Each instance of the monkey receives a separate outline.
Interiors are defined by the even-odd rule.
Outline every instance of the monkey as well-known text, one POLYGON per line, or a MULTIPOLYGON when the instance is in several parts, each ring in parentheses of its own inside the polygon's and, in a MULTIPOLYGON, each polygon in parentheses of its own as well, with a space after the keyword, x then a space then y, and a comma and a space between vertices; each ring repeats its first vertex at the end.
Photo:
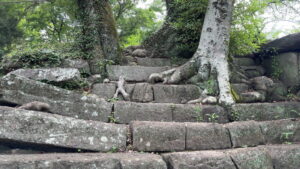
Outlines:
POLYGON ((17 107, 20 109, 28 110, 39 111, 43 112, 54 113, 49 109, 51 108, 49 104, 42 102, 35 101, 28 103, 21 105, 23 106, 17 107))

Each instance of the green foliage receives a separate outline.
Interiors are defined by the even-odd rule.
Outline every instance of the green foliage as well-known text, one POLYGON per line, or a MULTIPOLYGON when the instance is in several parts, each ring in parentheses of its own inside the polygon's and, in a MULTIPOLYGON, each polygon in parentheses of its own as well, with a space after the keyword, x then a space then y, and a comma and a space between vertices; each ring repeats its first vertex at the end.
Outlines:
POLYGON ((202 25, 204 20, 205 14, 207 8, 208 0, 175 0, 175 3, 171 4, 172 6, 171 7, 173 10, 168 20, 172 26, 178 33, 177 37, 176 38, 176 43, 179 44, 176 48, 176 50, 180 52, 178 52, 180 57, 191 57, 194 53, 198 46, 202 29, 202 25))
POLYGON ((210 122, 214 123, 218 121, 219 117, 220 116, 215 113, 211 113, 213 114, 206 114, 206 115, 208 118, 208 122, 210 122))
POLYGON ((161 26, 162 22, 157 20, 156 12, 161 13, 163 4, 161 0, 155 0, 150 6, 150 7, 145 9, 141 8, 135 7, 134 2, 138 2, 138 0, 134 1, 129 0, 121 1, 124 2, 119 4, 120 0, 111 0, 113 8, 113 12, 115 16, 117 24, 117 28, 119 31, 119 35, 121 46, 125 47, 133 45, 138 45, 147 37, 161 26))
POLYGON ((197 106, 194 108, 196 120, 198 122, 203 122, 202 112, 202 108, 200 106, 197 106))
POLYGON ((273 55, 272 57, 271 55, 271 67, 272 71, 271 75, 272 79, 274 79, 279 80, 283 72, 283 71, 280 67, 278 57, 277 57, 273 55))
MULTIPOLYGON (((1 57, 9 50, 11 42, 12 44, 13 42, 13 41, 22 36, 22 32, 17 29, 17 27, 19 20, 17 16, 17 14, 12 5, 11 6, 3 5, 1 3, 0 7, 0 51, 0 59, 1 61, 1 57)), ((0 0, 0 2, 3 1, 1 0, 0 0)))
POLYGON ((262 31, 264 27, 264 20, 260 16, 264 11, 268 5, 269 0, 253 0, 249 1, 240 1, 235 4, 233 16, 231 35, 230 44, 230 54, 234 56, 237 55, 243 55, 251 53, 257 51, 262 43, 266 42, 266 35, 262 31))
POLYGON ((291 142, 294 136, 294 132, 286 131, 288 132, 285 132, 281 133, 281 134, 280 138, 283 143, 287 144, 291 144, 293 142, 291 142))
POLYGON ((60 65, 63 59, 66 58, 79 58, 81 55, 81 53, 75 49, 73 45, 69 43, 42 43, 34 45, 34 44, 15 45, 13 50, 9 53, 7 55, 3 56, 3 60, 2 64, 6 64, 8 62, 13 62, 17 64, 18 68, 31 68, 50 67, 54 67, 60 65))

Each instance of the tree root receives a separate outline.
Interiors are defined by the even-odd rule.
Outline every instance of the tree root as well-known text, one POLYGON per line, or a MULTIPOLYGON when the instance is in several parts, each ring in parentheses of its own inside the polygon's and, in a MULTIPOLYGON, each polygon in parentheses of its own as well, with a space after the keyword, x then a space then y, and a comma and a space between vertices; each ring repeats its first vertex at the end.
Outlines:
POLYGON ((127 102, 128 100, 129 102, 130 98, 129 94, 125 91, 124 87, 125 81, 125 79, 122 75, 121 77, 120 75, 119 80, 117 83, 117 89, 115 93, 113 98, 117 98, 119 93, 120 93, 127 102))

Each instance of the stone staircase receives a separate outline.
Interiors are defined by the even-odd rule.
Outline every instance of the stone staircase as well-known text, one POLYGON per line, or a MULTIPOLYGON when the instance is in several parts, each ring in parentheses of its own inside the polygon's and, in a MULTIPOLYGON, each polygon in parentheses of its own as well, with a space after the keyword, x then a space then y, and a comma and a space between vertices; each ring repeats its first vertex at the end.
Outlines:
MULTIPOLYGON (((189 101, 198 98, 203 91, 196 85, 188 84, 173 85, 147 84, 149 74, 168 69, 172 66, 168 60, 151 62, 148 58, 138 58, 132 66, 107 66, 110 83, 95 83, 90 93, 81 93, 60 88, 28 78, 11 74, 2 78, 0 82, 0 122, 0 163, 0 169, 29 168, 53 168, 57 169, 72 168, 127 169, 239 169, 298 169, 300 165, 300 104, 296 102, 254 103, 249 104, 245 103, 237 104, 230 108, 226 108, 216 105, 184 104, 189 101), (37 100, 49 104, 53 113, 39 112, 20 109, 13 107, 37 100), (125 88, 130 95, 130 101, 123 101, 121 96, 117 99, 112 99, 116 88, 116 82, 121 74, 127 81, 125 88)), ((251 91, 251 85, 234 83, 237 92, 243 93, 251 91)), ((253 69, 253 64, 248 60, 241 61, 253 77, 257 75, 253 69)))

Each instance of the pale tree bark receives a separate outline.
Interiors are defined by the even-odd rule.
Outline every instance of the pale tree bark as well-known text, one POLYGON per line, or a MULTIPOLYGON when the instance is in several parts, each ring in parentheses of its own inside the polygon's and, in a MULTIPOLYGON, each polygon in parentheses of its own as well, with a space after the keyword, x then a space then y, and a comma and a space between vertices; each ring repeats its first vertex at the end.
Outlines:
POLYGON ((84 53, 86 53, 90 66, 92 74, 103 73, 107 60, 112 61, 115 63, 119 63, 122 58, 116 26, 111 7, 109 0, 76 0, 80 11, 80 19, 82 26, 82 36, 81 47, 84 53))
POLYGON ((233 8, 234 0, 209 0, 208 8, 205 17, 204 23, 198 48, 196 52, 190 60, 186 63, 180 67, 157 74, 152 74, 149 78, 150 82, 162 81, 167 84, 175 84, 187 79, 191 77, 196 74, 204 81, 212 77, 216 78, 218 83, 219 91, 219 103, 223 104, 228 105, 234 104, 235 102, 231 94, 231 90, 230 86, 229 77, 230 72, 227 60, 230 35, 230 27, 233 8))

